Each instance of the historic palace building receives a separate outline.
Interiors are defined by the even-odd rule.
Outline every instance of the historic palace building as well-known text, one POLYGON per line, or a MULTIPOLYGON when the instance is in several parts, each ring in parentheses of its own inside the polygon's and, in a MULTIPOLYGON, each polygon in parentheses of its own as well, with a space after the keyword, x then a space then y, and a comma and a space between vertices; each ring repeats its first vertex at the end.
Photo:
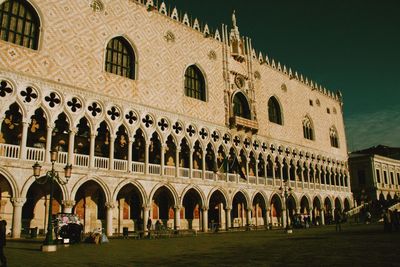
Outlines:
POLYGON ((369 148, 351 153, 349 159, 349 166, 352 179, 351 181, 351 185, 355 200, 360 204, 374 202, 374 201, 385 202, 389 205, 398 202, 400 199, 400 148, 394 148, 381 145, 369 148))
POLYGON ((308 214, 315 223, 323 224, 335 209, 348 210, 353 204, 347 161, 347 152, 342 110, 342 95, 338 92, 333 93, 288 67, 254 50, 250 39, 239 34, 235 13, 229 26, 223 25, 215 31, 186 14, 181 14, 176 8, 168 10, 165 3, 157 4, 151 0, 0 0, 0 194, 0 217, 6 219, 8 230, 13 237, 19 237, 26 229, 37 227, 43 232, 46 227, 48 206, 52 206, 53 212, 73 212, 81 218, 86 233, 101 226, 109 235, 122 232, 123 226, 135 231, 141 221, 151 218, 154 224, 158 219, 166 226, 177 229, 194 229, 205 232, 216 225, 222 230, 249 224, 260 226, 286 226, 286 209, 290 217, 296 214, 308 214), (37 162, 42 166, 42 174, 51 169, 51 150, 59 151, 54 168, 62 173, 65 164, 72 164, 72 175, 66 185, 55 184, 53 201, 49 201, 50 185, 37 183, 31 166, 37 162))

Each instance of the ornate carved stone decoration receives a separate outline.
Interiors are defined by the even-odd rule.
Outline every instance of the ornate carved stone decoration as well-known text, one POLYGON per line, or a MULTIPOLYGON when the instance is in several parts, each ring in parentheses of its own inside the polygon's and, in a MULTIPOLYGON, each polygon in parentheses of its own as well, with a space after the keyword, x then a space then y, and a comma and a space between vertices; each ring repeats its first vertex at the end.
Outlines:
POLYGON ((82 108, 82 106, 81 102, 78 98, 74 97, 69 101, 67 102, 67 106, 69 106, 72 112, 76 112, 82 108))
POLYGON ((0 83, 0 97, 4 97, 8 94, 11 94, 13 90, 12 90, 11 86, 5 81, 3 79, 0 83))
POLYGON ((216 60, 217 59, 217 55, 215 51, 213 50, 211 50, 208 54, 209 59, 212 60, 216 60))
POLYGON ((102 1, 100 0, 91 0, 89 6, 90 4, 90 6, 94 12, 100 12, 104 10, 104 5, 102 1))
POLYGON ((286 84, 283 83, 281 86, 281 89, 285 92, 287 92, 287 88, 286 84))
POLYGON ((24 98, 24 102, 30 103, 32 100, 36 100, 38 96, 36 90, 31 87, 27 87, 25 91, 21 91, 20 95, 24 98))
POLYGON ((60 98, 55 92, 51 92, 48 96, 45 97, 45 101, 49 103, 47 104, 52 108, 56 107, 55 106, 60 104, 61 102, 60 98))
POLYGON ((170 31, 167 31, 164 37, 165 38, 167 42, 175 42, 176 39, 174 34, 170 31))
POLYGON ((245 86, 245 79, 242 75, 238 74, 237 74, 235 78, 235 83, 238 88, 241 89, 245 86))

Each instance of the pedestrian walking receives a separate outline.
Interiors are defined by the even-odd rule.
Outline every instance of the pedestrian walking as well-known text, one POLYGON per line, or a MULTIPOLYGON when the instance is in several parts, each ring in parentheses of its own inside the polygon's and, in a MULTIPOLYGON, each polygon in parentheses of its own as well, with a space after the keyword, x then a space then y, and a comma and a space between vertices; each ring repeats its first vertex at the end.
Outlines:
POLYGON ((7 260, 4 254, 4 248, 6 244, 6 226, 7 224, 5 220, 1 220, 0 223, 0 260, 2 265, 0 266, 5 267, 7 267, 7 260))

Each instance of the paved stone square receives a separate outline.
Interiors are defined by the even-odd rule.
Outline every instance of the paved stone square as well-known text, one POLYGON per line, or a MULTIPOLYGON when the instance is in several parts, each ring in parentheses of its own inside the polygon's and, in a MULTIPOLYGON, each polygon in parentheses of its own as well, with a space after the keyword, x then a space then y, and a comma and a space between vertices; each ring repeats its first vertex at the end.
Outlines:
POLYGON ((40 240, 9 241, 5 251, 9 261, 9 266, 298 266, 398 266, 400 258, 400 251, 398 245, 400 232, 384 233, 382 225, 352 225, 344 224, 342 233, 335 233, 335 226, 327 226, 318 228, 295 230, 292 235, 285 234, 283 230, 238 232, 209 234, 201 234, 197 236, 176 238, 144 240, 124 239, 111 239, 109 243, 100 245, 88 244, 75 245, 65 248, 59 248, 57 252, 48 254, 40 252, 40 240))

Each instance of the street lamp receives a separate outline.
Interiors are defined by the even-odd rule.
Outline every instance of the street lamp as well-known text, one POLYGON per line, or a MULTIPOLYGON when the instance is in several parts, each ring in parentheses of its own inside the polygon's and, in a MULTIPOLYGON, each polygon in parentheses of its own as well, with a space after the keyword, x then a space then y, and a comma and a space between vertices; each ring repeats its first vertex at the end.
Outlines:
POLYGON ((37 162, 32 166, 33 170, 33 175, 37 183, 41 184, 50 183, 50 196, 48 212, 48 224, 46 236, 42 246, 42 252, 49 252, 56 251, 56 245, 53 239, 52 211, 53 187, 54 181, 62 185, 67 184, 71 175, 72 165, 67 163, 64 169, 65 180, 60 177, 59 172, 54 169, 54 165, 57 160, 58 156, 58 151, 54 150, 50 152, 50 157, 52 165, 51 170, 47 171, 45 175, 41 176, 40 175, 41 170, 42 166, 37 162))
POLYGON ((284 188, 280 187, 279 189, 283 194, 285 206, 286 220, 286 225, 285 229, 286 233, 290 234, 293 232, 292 228, 289 224, 289 219, 288 202, 288 196, 289 196, 292 189, 287 185, 287 180, 284 180, 283 187, 284 188))

